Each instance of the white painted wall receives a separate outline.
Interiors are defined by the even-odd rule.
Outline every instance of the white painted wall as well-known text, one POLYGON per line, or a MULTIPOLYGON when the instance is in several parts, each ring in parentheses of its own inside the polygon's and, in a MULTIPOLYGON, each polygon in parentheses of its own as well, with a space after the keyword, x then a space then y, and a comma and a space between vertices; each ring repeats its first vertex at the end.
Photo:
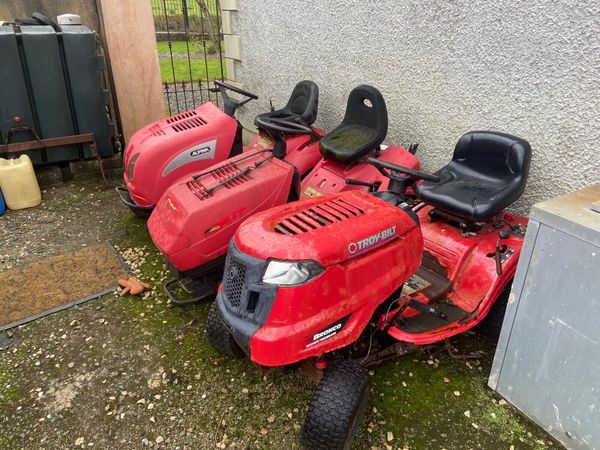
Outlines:
POLYGON ((386 142, 405 144, 420 142, 419 155, 425 169, 432 171, 449 161, 456 141, 464 132, 475 129, 492 129, 516 134, 528 140, 533 148, 532 168, 526 193, 515 209, 524 213, 532 203, 600 181, 600 1, 566 0, 471 0, 443 1, 390 0, 382 1, 352 0, 306 0, 302 1, 240 0, 232 25, 233 31, 241 36, 241 62, 235 62, 237 80, 261 97, 243 110, 241 118, 244 125, 251 126, 254 115, 267 109, 269 96, 277 106, 282 105, 295 83, 303 79, 312 79, 319 85, 321 94, 318 125, 328 131, 343 118, 347 93, 360 83, 372 84, 381 90, 387 102, 390 127, 386 142))

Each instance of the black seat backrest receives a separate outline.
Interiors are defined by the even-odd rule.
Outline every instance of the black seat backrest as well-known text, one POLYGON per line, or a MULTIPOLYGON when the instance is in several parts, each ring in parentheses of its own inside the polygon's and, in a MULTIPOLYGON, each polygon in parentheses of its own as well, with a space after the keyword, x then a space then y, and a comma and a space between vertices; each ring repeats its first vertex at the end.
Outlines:
POLYGON ((317 116, 319 92, 318 87, 313 81, 305 80, 297 83, 285 107, 277 111, 277 113, 298 115, 301 121, 305 125, 312 125, 315 121, 317 116))
POLYGON ((378 147, 386 137, 388 129, 388 116, 385 101, 380 91, 372 86, 366 85, 359 85, 350 92, 348 99, 344 118, 339 128, 348 125, 361 125, 376 130, 377 134, 373 148, 378 147))
POLYGON ((531 148, 527 141, 518 137, 503 133, 486 131, 473 131, 463 135, 456 144, 451 165, 460 166, 461 172, 472 172, 483 179, 510 181, 516 177, 523 181, 523 188, 528 176, 531 153, 531 148))
POLYGON ((451 162, 436 172, 440 181, 425 181, 417 186, 417 193, 420 199, 436 208, 468 222, 489 220, 516 201, 524 191, 528 176, 531 157, 531 148, 528 142, 518 137, 503 133, 488 131, 473 131, 462 136, 457 142, 451 162))

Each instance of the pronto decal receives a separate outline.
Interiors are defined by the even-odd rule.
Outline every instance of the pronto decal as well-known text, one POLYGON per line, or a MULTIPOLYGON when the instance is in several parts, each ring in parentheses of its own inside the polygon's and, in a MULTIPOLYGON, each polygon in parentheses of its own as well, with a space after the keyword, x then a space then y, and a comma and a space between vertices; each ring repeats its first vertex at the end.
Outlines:
POLYGON ((348 252, 353 256, 360 254, 380 245, 381 245, 392 239, 396 236, 396 224, 390 227, 357 242, 350 242, 348 246, 348 252))
POLYGON ((329 339, 334 336, 338 334, 343 328, 347 322, 350 316, 347 316, 335 323, 316 333, 312 336, 312 340, 306 346, 306 348, 310 347, 325 340, 329 339))
POLYGON ((213 140, 200 143, 186 149, 181 152, 170 161, 163 171, 162 176, 163 178, 173 171, 187 164, 206 159, 213 159, 216 147, 217 140, 213 140))

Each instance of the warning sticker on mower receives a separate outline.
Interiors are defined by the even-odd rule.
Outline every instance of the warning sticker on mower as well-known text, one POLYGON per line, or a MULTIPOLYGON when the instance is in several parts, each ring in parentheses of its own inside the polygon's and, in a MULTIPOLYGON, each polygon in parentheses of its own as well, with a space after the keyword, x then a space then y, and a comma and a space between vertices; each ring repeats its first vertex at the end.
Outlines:
POLYGON ((305 346, 308 348, 332 337, 339 333, 345 325, 349 318, 348 316, 337 322, 314 334, 310 343, 305 346))
POLYGON ((323 195, 320 192, 313 188, 309 186, 304 190, 304 195, 306 195, 308 197, 315 197, 323 195))
POLYGON ((415 274, 413 274, 405 283, 402 289, 402 295, 410 295, 423 290, 432 285, 429 282, 415 274))
POLYGON ((256 147, 260 147, 264 149, 269 148, 272 146, 273 142, 274 141, 267 137, 263 137, 257 141, 255 145, 255 149, 256 147))

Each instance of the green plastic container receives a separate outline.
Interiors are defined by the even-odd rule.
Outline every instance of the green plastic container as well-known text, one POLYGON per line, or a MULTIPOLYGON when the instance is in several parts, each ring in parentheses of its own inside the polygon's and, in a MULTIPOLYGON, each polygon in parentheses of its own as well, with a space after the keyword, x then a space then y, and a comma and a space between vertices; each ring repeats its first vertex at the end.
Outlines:
MULTIPOLYGON (((114 127, 107 114, 108 95, 102 84, 102 73, 105 69, 104 58, 97 53, 96 34, 85 26, 67 25, 56 31, 51 26, 24 26, 19 28, 10 26, 0 26, 0 98, 0 156, 10 128, 14 126, 14 116, 21 116, 22 124, 35 130, 42 139, 76 134, 93 133, 101 156, 106 157, 113 155, 114 127)), ((27 152, 34 165, 64 162, 93 157, 89 144, 50 148, 46 150, 27 152)), ((31 133, 11 134, 10 142, 32 140, 31 133)))

